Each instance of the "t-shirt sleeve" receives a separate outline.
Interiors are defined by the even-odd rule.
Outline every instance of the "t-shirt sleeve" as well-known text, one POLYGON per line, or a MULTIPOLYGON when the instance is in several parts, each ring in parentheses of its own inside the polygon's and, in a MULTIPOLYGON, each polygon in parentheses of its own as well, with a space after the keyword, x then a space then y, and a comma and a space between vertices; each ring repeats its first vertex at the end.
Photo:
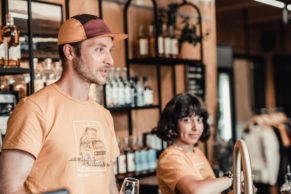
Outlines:
POLYGON ((175 189, 176 185, 181 178, 187 175, 191 175, 195 177, 197 176, 197 179, 199 179, 197 173, 196 174, 194 170, 191 170, 191 168, 188 163, 186 158, 182 155, 177 152, 178 153, 171 153, 167 154, 161 158, 160 159, 158 165, 158 169, 157 174, 158 178, 162 181, 175 193, 175 189))
POLYGON ((14 110, 9 118, 7 126, 7 130, 3 144, 3 150, 14 149, 21 150, 32 154, 36 159, 40 151, 46 135, 45 132, 45 121, 41 109, 35 104, 31 100, 25 99, 18 104, 14 110))
POLYGON ((115 162, 117 157, 119 156, 120 152, 117 142, 114 128, 113 119, 110 113, 108 112, 107 116, 108 118, 108 122, 110 130, 110 134, 111 136, 109 144, 110 143, 109 147, 110 145, 110 152, 109 157, 111 158, 109 158, 111 162, 115 162))

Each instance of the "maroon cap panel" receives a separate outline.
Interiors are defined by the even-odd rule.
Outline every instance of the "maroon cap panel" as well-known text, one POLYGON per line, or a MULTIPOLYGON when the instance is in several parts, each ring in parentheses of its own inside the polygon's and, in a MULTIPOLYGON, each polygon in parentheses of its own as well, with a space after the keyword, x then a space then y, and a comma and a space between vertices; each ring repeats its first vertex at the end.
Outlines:
POLYGON ((92 20, 84 24, 84 27, 87 38, 90 38, 106 34, 111 34, 111 32, 107 26, 106 26, 102 20, 98 19, 94 20, 92 20))

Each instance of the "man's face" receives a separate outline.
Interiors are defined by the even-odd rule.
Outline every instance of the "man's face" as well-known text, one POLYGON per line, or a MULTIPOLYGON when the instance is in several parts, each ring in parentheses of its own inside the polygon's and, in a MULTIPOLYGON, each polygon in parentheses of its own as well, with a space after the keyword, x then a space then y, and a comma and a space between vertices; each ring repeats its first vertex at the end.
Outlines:
POLYGON ((82 78, 86 80, 90 83, 95 83, 101 85, 105 84, 108 73, 111 65, 113 65, 113 59, 111 53, 113 46, 113 42, 111 37, 97 37, 91 38, 86 40, 82 42, 81 49, 81 56, 74 59, 73 62, 74 69, 78 75, 82 78))

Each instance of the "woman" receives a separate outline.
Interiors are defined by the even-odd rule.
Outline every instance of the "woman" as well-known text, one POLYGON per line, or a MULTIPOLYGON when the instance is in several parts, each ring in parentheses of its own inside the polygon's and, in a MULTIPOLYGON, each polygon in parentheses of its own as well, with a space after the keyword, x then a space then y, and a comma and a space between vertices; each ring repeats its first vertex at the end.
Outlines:
POLYGON ((157 174, 159 186, 160 186, 161 194, 172 194, 176 193, 185 194, 217 194, 229 188, 232 184, 232 175, 216 178, 210 165, 204 154, 200 150, 197 146, 199 141, 205 142, 210 137, 210 130, 207 121, 208 117, 208 113, 203 104, 198 98, 190 94, 184 93, 176 96, 168 103, 162 113, 161 118, 155 131, 160 138, 171 143, 171 145, 161 154, 158 163, 157 174))

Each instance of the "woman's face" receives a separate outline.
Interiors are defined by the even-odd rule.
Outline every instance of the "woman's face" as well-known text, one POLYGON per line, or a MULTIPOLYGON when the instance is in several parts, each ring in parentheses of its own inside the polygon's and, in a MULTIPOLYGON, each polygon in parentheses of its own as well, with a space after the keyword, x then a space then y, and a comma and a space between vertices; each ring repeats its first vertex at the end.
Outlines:
POLYGON ((193 114, 194 115, 190 116, 184 117, 178 120, 179 138, 179 140, 185 144, 190 145, 195 145, 199 140, 202 134, 204 128, 203 119, 201 116, 193 114))

